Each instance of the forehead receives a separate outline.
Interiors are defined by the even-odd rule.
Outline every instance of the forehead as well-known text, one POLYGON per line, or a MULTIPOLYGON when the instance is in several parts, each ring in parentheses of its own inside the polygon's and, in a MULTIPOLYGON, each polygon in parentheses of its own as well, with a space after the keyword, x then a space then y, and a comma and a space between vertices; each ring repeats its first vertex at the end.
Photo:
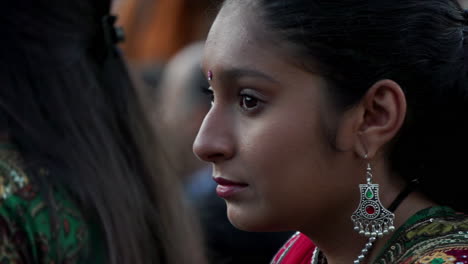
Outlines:
POLYGON ((247 1, 233 1, 223 7, 217 16, 210 30, 206 43, 204 53, 203 65, 205 69, 215 70, 219 67, 225 68, 234 67, 251 67, 258 63, 261 63, 272 58, 274 54, 278 51, 271 42, 272 37, 264 27, 260 17, 255 6, 247 1))

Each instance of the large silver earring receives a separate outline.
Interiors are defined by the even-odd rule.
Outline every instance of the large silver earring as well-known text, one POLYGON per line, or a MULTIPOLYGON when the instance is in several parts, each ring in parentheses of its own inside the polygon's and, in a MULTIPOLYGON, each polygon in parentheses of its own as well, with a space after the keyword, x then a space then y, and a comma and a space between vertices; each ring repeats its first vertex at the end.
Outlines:
MULTIPOLYGON (((360 194, 360 202, 357 208, 352 215, 351 218, 354 224, 354 230, 358 232, 361 235, 369 237, 369 240, 354 263, 360 263, 365 257, 368 252, 372 247, 374 242, 377 238, 395 230, 394 222, 395 215, 382 205, 379 198, 379 185, 372 183, 372 171, 370 163, 367 164, 366 174, 367 184, 359 184, 360 194)), ((364 158, 367 159, 367 154, 364 158)))

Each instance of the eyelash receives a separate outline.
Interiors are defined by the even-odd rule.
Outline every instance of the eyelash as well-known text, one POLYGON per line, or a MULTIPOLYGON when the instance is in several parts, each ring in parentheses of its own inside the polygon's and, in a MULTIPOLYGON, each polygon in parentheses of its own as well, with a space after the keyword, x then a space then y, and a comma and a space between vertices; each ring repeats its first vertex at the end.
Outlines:
POLYGON ((250 114, 254 114, 258 112, 261 108, 263 103, 264 102, 257 97, 253 95, 246 93, 241 92, 239 96, 239 105, 243 111, 244 111, 250 114), (254 102, 255 104, 254 106, 250 107, 247 106, 247 105, 250 101, 250 103, 254 102))
POLYGON ((202 86, 202 93, 204 94, 210 99, 211 105, 214 103, 214 94, 212 89, 211 91, 211 87, 208 87, 204 86, 203 88, 202 86))
MULTIPOLYGON (((245 112, 250 114, 254 114, 258 112, 261 108, 263 106, 264 102, 256 96, 250 94, 245 92, 241 91, 238 97, 239 99, 238 104, 239 102, 239 107, 245 112), (247 107, 246 104, 246 99, 250 101, 250 100, 254 100, 255 102, 255 106, 251 107, 247 107)), ((209 97, 212 106, 214 104, 215 98, 213 91, 210 87, 202 87, 202 91, 205 95, 209 97)))

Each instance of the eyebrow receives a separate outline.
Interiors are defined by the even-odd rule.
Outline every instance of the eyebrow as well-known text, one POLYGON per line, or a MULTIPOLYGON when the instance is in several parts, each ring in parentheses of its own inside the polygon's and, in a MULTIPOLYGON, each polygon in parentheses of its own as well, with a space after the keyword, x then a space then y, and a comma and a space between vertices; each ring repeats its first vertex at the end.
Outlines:
POLYGON ((260 71, 248 68, 230 68, 218 73, 218 77, 216 73, 214 73, 215 78, 217 77, 221 79, 228 79, 226 80, 238 79, 242 77, 250 77, 259 78, 275 83, 279 83, 279 81, 275 79, 271 76, 267 74, 260 71))

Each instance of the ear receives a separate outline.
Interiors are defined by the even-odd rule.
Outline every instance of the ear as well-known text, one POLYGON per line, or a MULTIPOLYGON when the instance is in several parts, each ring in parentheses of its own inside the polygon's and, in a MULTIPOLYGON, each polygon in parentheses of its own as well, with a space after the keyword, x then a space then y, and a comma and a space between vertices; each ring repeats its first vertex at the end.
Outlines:
POLYGON ((404 122, 406 114, 406 98, 400 86, 395 82, 391 80, 382 80, 375 83, 367 92, 362 99, 358 107, 356 122, 357 134, 354 147, 356 154, 362 157, 366 155, 370 159, 374 157, 382 150, 384 146, 392 140, 397 134, 404 122))

